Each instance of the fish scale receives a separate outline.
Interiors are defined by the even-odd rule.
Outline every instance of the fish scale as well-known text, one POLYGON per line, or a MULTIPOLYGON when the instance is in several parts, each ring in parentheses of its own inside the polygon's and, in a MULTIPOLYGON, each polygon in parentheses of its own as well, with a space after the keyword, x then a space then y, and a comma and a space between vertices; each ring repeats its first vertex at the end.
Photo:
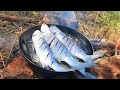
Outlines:
POLYGON ((68 47, 69 45, 69 44, 71 41, 69 38, 66 43, 67 45, 68 47))
POLYGON ((33 44, 38 57, 40 61, 41 62, 46 66, 51 68, 57 72, 64 72, 73 71, 75 70, 71 68, 67 68, 67 69, 61 66, 54 56, 54 55, 51 50, 49 46, 45 40, 46 39, 42 38, 42 36, 39 30, 37 30, 33 33, 32 38, 33 44))
POLYGON ((55 57, 59 58, 57 60, 60 62, 61 59, 60 55, 61 55, 62 50, 65 48, 61 45, 58 49, 57 52, 54 53, 55 57), (59 56, 59 57, 58 56, 59 56), (60 58, 60 59, 59 59, 60 58))
POLYGON ((60 29, 55 26, 51 25, 50 27, 50 31, 65 45, 72 54, 74 56, 85 61, 86 62, 93 62, 94 60, 95 59, 96 59, 103 56, 104 54, 91 55, 87 55, 86 52, 81 49, 77 44, 77 42, 70 37, 63 33, 60 29), (67 43, 65 43, 69 41, 68 40, 74 43, 74 45, 70 45, 67 43))
POLYGON ((54 37, 55 38, 52 42, 50 46, 51 49, 53 53, 57 59, 58 60, 59 59, 61 61, 67 61, 68 64, 72 66, 72 65, 76 67, 74 68, 83 68, 84 67, 85 68, 90 67, 96 65, 92 63, 87 63, 77 62, 79 61, 75 59, 78 59, 74 57, 69 51, 64 44, 60 41, 58 40, 60 39, 56 38, 56 36, 50 32, 49 31, 51 30, 46 31, 44 27, 43 29, 42 25, 41 28, 43 38, 47 41, 48 45, 50 42, 48 42, 48 40, 47 36, 54 37), (57 52, 55 52, 56 48, 55 46, 57 42, 61 43, 62 46, 60 48, 57 52), (67 56, 65 57, 61 56, 62 49, 63 51, 65 48, 66 52, 68 52, 67 56))
POLYGON ((71 50, 74 44, 74 42, 71 42, 69 45, 68 49, 71 50))
MULTIPOLYGON (((95 79, 94 75, 90 74, 89 75, 85 72, 85 68, 89 68, 95 66, 96 66, 96 64, 89 62, 90 63, 79 62, 76 57, 74 57, 64 44, 51 32, 49 28, 46 24, 42 24, 41 28, 42 36, 50 46, 51 49, 55 57, 59 62, 64 61, 65 62, 73 68, 77 70, 83 74, 84 76, 89 77, 95 79), (56 51, 56 47, 54 46, 56 46, 58 42, 62 44, 61 45, 57 51, 58 52, 54 52, 56 51), (48 36, 53 37, 53 41, 52 39, 51 42, 48 42, 49 40, 48 36)), ((64 41, 65 41, 65 38, 61 36, 64 41)), ((70 47, 73 47, 74 43, 73 45, 70 47)), ((69 40, 68 44, 70 42, 69 40)), ((68 40, 67 38, 66 41, 68 40)), ((72 50, 74 50, 73 48, 72 50)))
MULTIPOLYGON (((59 42, 58 42, 55 47, 54 50, 55 51, 53 52, 58 52, 61 47, 62 44, 59 42)), ((58 53, 56 53, 56 54, 57 54, 58 53)))
POLYGON ((38 48, 41 48, 40 54, 38 55, 42 56, 42 54, 46 46, 46 43, 43 43, 41 47, 38 48))
MULTIPOLYGON (((52 48, 53 52, 52 50, 53 54, 56 50, 56 46, 55 48, 57 42, 58 42, 57 38, 52 38, 55 39, 51 42, 50 47, 51 48, 52 48), (53 50, 53 48, 54 48, 54 49, 53 50)), ((49 44, 49 43, 48 42, 48 44, 49 44)))

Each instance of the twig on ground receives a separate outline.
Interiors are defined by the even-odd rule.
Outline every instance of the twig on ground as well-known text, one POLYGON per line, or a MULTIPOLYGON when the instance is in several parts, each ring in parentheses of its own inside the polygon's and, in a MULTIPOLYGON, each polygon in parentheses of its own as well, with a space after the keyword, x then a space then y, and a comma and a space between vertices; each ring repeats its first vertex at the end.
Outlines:
POLYGON ((108 32, 109 28, 108 27, 104 34, 100 39, 98 42, 98 43, 103 39, 107 32, 108 32))
POLYGON ((27 20, 28 21, 37 22, 35 21, 38 21, 33 18, 29 18, 21 17, 13 16, 2 14, 0 12, 0 19, 8 21, 19 22, 27 20))

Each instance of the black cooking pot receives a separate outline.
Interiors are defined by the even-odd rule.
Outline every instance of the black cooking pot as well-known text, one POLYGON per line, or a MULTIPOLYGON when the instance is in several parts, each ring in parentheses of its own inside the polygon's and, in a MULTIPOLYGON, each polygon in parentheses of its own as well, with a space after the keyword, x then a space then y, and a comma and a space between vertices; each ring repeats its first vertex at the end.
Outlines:
MULTIPOLYGON (((59 75, 60 76, 64 76, 68 77, 68 76, 72 77, 73 73, 74 72, 56 72, 48 70, 45 69, 38 65, 34 62, 32 60, 29 51, 28 53, 27 44, 29 39, 32 38, 32 35, 34 31, 38 29, 40 30, 41 25, 40 25, 38 26, 37 26, 30 28, 24 32, 23 33, 20 37, 19 40, 19 46, 21 51, 23 55, 27 60, 29 63, 37 73, 43 76, 43 78, 47 78, 54 77, 59 75)), ((92 55, 93 53, 93 49, 88 39, 83 35, 75 30, 72 29, 64 26, 56 25, 55 26, 57 27, 66 34, 70 35, 71 36, 73 37, 71 38, 77 39, 80 44, 81 47, 87 54, 92 55)), ((52 25, 54 24, 48 24, 48 26, 52 25)))

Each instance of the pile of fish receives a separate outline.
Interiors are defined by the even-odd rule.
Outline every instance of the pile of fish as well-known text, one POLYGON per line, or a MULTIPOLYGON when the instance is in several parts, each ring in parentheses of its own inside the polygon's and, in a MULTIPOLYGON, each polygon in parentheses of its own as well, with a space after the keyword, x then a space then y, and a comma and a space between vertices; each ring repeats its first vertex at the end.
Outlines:
POLYGON ((33 33, 32 38, 33 46, 36 52, 37 56, 37 62, 42 64, 42 67, 48 67, 55 71, 56 72, 64 72, 73 71, 73 72, 77 70, 81 73, 86 77, 91 79, 95 79, 97 78, 93 75, 85 71, 86 68, 94 67, 97 66, 94 62, 95 59, 103 56, 103 54, 89 55, 88 55, 80 48, 75 40, 74 40, 69 36, 68 36, 64 33, 58 28, 57 27, 52 25, 49 28, 46 24, 42 24, 40 30, 37 30, 33 33), (79 60, 83 60, 85 62, 83 62, 79 60))

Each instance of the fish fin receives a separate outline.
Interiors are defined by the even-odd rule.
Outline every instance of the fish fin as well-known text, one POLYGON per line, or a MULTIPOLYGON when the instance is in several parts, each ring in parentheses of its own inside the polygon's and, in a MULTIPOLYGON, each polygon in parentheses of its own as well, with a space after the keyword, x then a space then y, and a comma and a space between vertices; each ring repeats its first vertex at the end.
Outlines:
POLYGON ((83 68, 86 68, 97 67, 97 64, 93 63, 85 63, 85 65, 83 65, 83 68))
POLYGON ((94 61, 95 60, 99 58, 104 56, 106 54, 98 53, 100 54, 95 54, 91 55, 91 57, 94 61))

